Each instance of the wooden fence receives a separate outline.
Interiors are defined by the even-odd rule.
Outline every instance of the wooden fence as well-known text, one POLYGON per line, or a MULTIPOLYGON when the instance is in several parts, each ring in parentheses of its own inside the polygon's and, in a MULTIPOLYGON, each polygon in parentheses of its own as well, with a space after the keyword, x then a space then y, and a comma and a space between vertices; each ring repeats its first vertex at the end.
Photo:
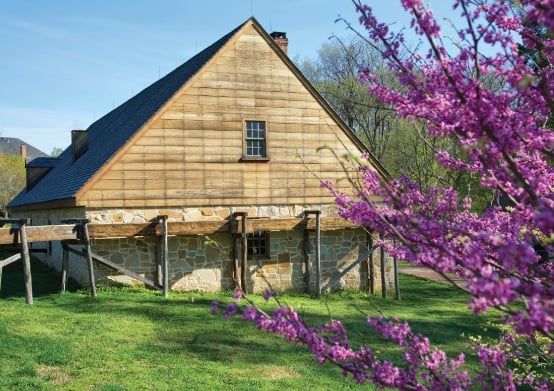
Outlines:
MULTIPOLYGON (((28 243, 60 241, 63 249, 61 290, 65 291, 68 275, 69 252, 84 257, 87 263, 91 296, 96 296, 93 260, 94 261, 140 281, 150 287, 163 290, 163 294, 167 298, 169 288, 168 277, 168 236, 190 236, 223 233, 231 234, 233 238, 233 277, 236 283, 246 294, 247 290, 247 234, 258 231, 303 230, 307 236, 307 231, 315 231, 315 258, 312 265, 311 259, 307 259, 308 282, 311 278, 311 271, 315 269, 316 295, 321 296, 322 292, 330 288, 331 282, 322 287, 322 279, 320 255, 320 246, 321 230, 332 230, 358 227, 339 217, 321 217, 318 210, 304 211, 304 218, 264 219, 249 219, 246 212, 238 212, 233 215, 231 220, 219 221, 177 222, 168 222, 167 216, 158 216, 154 221, 147 223, 90 224, 87 219, 67 219, 56 225, 30 226, 28 219, 0 219, 0 244, 18 246, 19 253, 0 261, 0 288, 3 267, 22 259, 25 279, 26 302, 31 305, 33 301, 29 248, 28 243), (91 239, 102 239, 139 236, 156 236, 158 240, 158 249, 156 259, 156 280, 150 280, 91 251, 91 239), (75 245, 82 246, 81 250, 75 249, 75 245)), ((351 264, 341 275, 372 255, 374 247, 351 264)), ((382 274, 383 294, 386 295, 384 276, 382 274)), ((396 279, 397 297, 399 298, 398 283, 396 279)), ((384 256, 381 252, 381 261, 384 266, 384 256)))

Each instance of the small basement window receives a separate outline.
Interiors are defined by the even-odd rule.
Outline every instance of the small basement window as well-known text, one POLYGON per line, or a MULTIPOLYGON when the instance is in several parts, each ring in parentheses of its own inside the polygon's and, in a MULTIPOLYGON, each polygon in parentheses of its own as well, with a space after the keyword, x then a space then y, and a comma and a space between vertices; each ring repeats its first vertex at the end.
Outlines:
POLYGON ((249 259, 258 259, 269 258, 269 233, 262 231, 256 231, 247 235, 247 254, 249 259))
POLYGON ((266 121, 246 121, 245 126, 244 158, 247 160, 251 159, 254 160, 267 160, 267 149, 266 151, 267 142, 266 121))

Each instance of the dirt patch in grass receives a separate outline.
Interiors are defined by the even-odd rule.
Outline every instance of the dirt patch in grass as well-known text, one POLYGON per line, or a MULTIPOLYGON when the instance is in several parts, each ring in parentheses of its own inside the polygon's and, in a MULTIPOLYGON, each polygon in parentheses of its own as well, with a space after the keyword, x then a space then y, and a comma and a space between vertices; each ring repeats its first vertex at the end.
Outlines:
POLYGON ((65 384, 69 383, 72 379, 70 375, 63 371, 60 367, 44 365, 40 365, 38 369, 38 373, 41 379, 47 380, 53 384, 58 385, 65 384))
MULTIPOLYGON (((272 380, 286 378, 297 378, 301 377, 300 373, 290 369, 282 366, 266 365, 262 365, 257 367, 255 372, 259 378, 266 380, 272 380)), ((230 372, 231 376, 236 377, 251 376, 253 371, 249 370, 234 370, 230 372)))

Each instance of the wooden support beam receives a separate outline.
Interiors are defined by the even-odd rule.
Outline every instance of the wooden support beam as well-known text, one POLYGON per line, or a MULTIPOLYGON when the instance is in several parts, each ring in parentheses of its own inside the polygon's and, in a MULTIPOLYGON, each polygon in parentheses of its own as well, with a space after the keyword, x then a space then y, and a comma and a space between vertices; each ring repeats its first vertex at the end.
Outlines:
POLYGON ((241 221, 239 225, 240 229, 241 241, 241 246, 240 269, 240 284, 242 292, 246 295, 248 292, 247 276, 248 266, 247 231, 248 217, 247 219, 248 214, 245 212, 235 212, 234 216, 239 217, 241 221))
POLYGON ((383 298, 387 298, 386 276, 386 259, 384 249, 381 245, 380 250, 380 266, 381 284, 382 296, 383 298))
POLYGON ((66 238, 69 240, 75 240, 75 236, 79 240, 83 242, 85 246, 85 256, 87 260, 87 264, 89 275, 89 281, 91 296, 96 298, 96 289, 92 256, 91 243, 88 228, 89 219, 72 218, 60 220, 64 224, 73 225, 73 231, 75 234, 73 238, 66 238))
POLYGON ((156 264, 156 273, 155 271, 156 279, 156 284, 160 287, 164 286, 163 285, 163 260, 162 262, 163 256, 163 238, 160 236, 157 237, 156 250, 156 256, 155 260, 156 264))
MULTIPOLYGON (((303 230, 317 230, 317 218, 309 218, 306 214, 306 218, 290 218, 268 219, 249 219, 246 228, 246 233, 251 233, 257 231, 289 231, 302 229, 303 230)), ((319 230, 351 229, 358 228, 358 226, 340 217, 320 217, 319 222, 319 230)), ((236 229, 238 233, 242 233, 242 225, 237 225, 236 229)))
MULTIPOLYGON (((371 294, 375 294, 375 278, 376 280, 375 271, 375 260, 376 254, 374 254, 370 257, 369 262, 369 278, 370 292, 371 294)), ((374 233, 373 233, 368 237, 370 246, 373 247, 374 245, 374 240, 378 238, 378 234, 374 233)))
POLYGON ((23 267, 25 284, 26 304, 33 304, 33 299, 32 282, 30 260, 26 231, 26 220, 21 220, 19 229, 19 233, 21 241, 21 256, 23 260, 23 267))
POLYGON ((0 261, 0 267, 4 267, 20 259, 21 259, 21 253, 17 253, 19 254, 15 254, 9 257, 4 260, 0 261))
POLYGON ((393 257, 393 268, 394 278, 395 292, 395 296, 396 300, 400 300, 401 299, 399 283, 398 268, 398 261, 397 257, 393 257))
POLYGON ((67 283, 68 277, 68 245, 64 242, 62 242, 62 246, 63 252, 62 256, 61 275, 62 284, 61 285, 61 292, 65 292, 66 290, 67 283))
POLYGON ((21 253, 19 253, 9 257, 4 260, 0 261, 0 291, 1 289, 2 278, 3 272, 3 268, 8 265, 20 259, 21 259, 21 253))
POLYGON ((344 269, 338 274, 333 277, 327 284, 322 287, 322 293, 329 289, 343 277, 351 270, 362 262, 366 260, 373 255, 373 252, 378 248, 373 246, 370 250, 359 255, 358 259, 354 261, 344 269))
POLYGON ((161 226, 158 230, 156 221, 151 223, 135 223, 129 224, 125 223, 117 224, 89 224, 89 234, 91 238, 96 239, 109 238, 143 236, 157 236, 161 235, 161 226))
MULTIPOLYGON (((144 277, 127 269, 122 266, 110 261, 107 259, 95 253, 91 253, 91 257, 93 260, 121 273, 142 282, 146 285, 151 287, 155 289, 161 289, 155 282, 144 277)), ((80 251, 75 249, 68 246, 67 249, 68 252, 81 256, 86 257, 86 248, 80 251)))
POLYGON ((304 279, 306 290, 306 292, 310 293, 310 287, 312 272, 311 274, 312 268, 311 249, 310 240, 310 236, 309 232, 306 228, 303 232, 303 244, 304 262, 305 266, 304 279))
MULTIPOLYGON (((240 233, 244 230, 248 233, 259 231, 288 231, 300 229, 316 230, 316 219, 290 218, 282 218, 280 219, 248 219, 246 227, 239 225, 237 221, 224 220, 220 221, 174 222, 168 222, 167 234, 171 236, 191 236, 233 232, 240 233)), ((143 236, 162 236, 162 226, 153 221, 148 223, 87 224, 90 238, 94 239, 143 236)), ((83 219, 68 219, 61 221, 65 224, 40 226, 26 226, 27 243, 77 239, 84 240, 80 224, 71 222, 83 219)), ((355 224, 338 217, 326 217, 320 219, 320 230, 326 230, 356 228, 355 224)), ((15 244, 19 242, 16 228, 0 228, 0 244, 15 244)))
MULTIPOLYGON (((248 219, 246 227, 244 227, 236 220, 207 221, 187 222, 168 222, 167 233, 170 236, 188 236, 235 232, 240 234, 244 230, 248 233, 259 231, 287 231, 299 229, 303 229, 316 230, 316 219, 290 218, 282 218, 280 219, 248 219)), ((162 226, 154 222, 149 223, 138 223, 88 224, 90 237, 96 239, 120 237, 149 236, 162 236, 162 226)), ((349 228, 356 228, 356 225, 348 221, 338 217, 328 217, 320 219, 320 230, 331 230, 349 228)))
POLYGON ((162 260, 163 282, 163 294, 166 299, 168 297, 169 283, 169 270, 168 247, 168 224, 167 220, 168 216, 164 215, 165 216, 158 216, 158 221, 162 227, 162 233, 161 231, 162 237, 162 260))
MULTIPOLYGON (((234 233, 231 233, 232 239, 232 250, 233 272, 233 277, 235 284, 235 288, 240 287, 240 277, 239 273, 240 269, 238 258, 239 255, 238 250, 238 234, 234 233)), ((237 223, 236 222, 236 216, 234 213, 233 218, 233 222, 237 223)))
POLYGON ((26 227, 27 239, 28 242, 42 242, 62 240, 77 239, 77 229, 75 225, 49 225, 47 226, 30 226, 26 227))
MULTIPOLYGON (((92 238, 96 239, 120 237, 149 236, 162 236, 162 225, 155 222, 149 223, 97 224, 89 224, 89 233, 92 238)), ((210 221, 188 222, 167 222, 167 234, 171 236, 189 236, 231 232, 231 222, 227 220, 222 221, 210 221)))
MULTIPOLYGON (((26 226, 26 243, 41 242, 75 239, 77 238, 77 233, 75 225, 48 225, 46 226, 26 226)), ((16 244, 21 242, 18 233, 18 228, 0 228, 0 244, 16 244)))
MULTIPOLYGON (((321 262, 321 258, 320 254, 321 250, 321 210, 308 210, 303 213, 306 218, 310 215, 315 215, 315 231, 316 235, 315 258, 315 264, 316 285, 315 287, 316 295, 319 299, 321 296, 321 285, 322 281, 321 262)), ((308 227, 305 229, 309 229, 308 227)))
POLYGON ((0 244, 13 244, 18 242, 19 240, 13 229, 9 228, 0 228, 0 244))

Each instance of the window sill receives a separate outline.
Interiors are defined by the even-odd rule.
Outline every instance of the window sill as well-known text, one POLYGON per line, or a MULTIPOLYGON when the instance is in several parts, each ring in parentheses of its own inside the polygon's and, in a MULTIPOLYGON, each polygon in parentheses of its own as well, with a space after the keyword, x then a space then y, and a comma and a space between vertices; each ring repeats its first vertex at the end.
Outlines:
POLYGON ((245 156, 241 157, 240 161, 245 162, 266 162, 270 161, 270 158, 268 157, 260 157, 248 156, 245 156))

